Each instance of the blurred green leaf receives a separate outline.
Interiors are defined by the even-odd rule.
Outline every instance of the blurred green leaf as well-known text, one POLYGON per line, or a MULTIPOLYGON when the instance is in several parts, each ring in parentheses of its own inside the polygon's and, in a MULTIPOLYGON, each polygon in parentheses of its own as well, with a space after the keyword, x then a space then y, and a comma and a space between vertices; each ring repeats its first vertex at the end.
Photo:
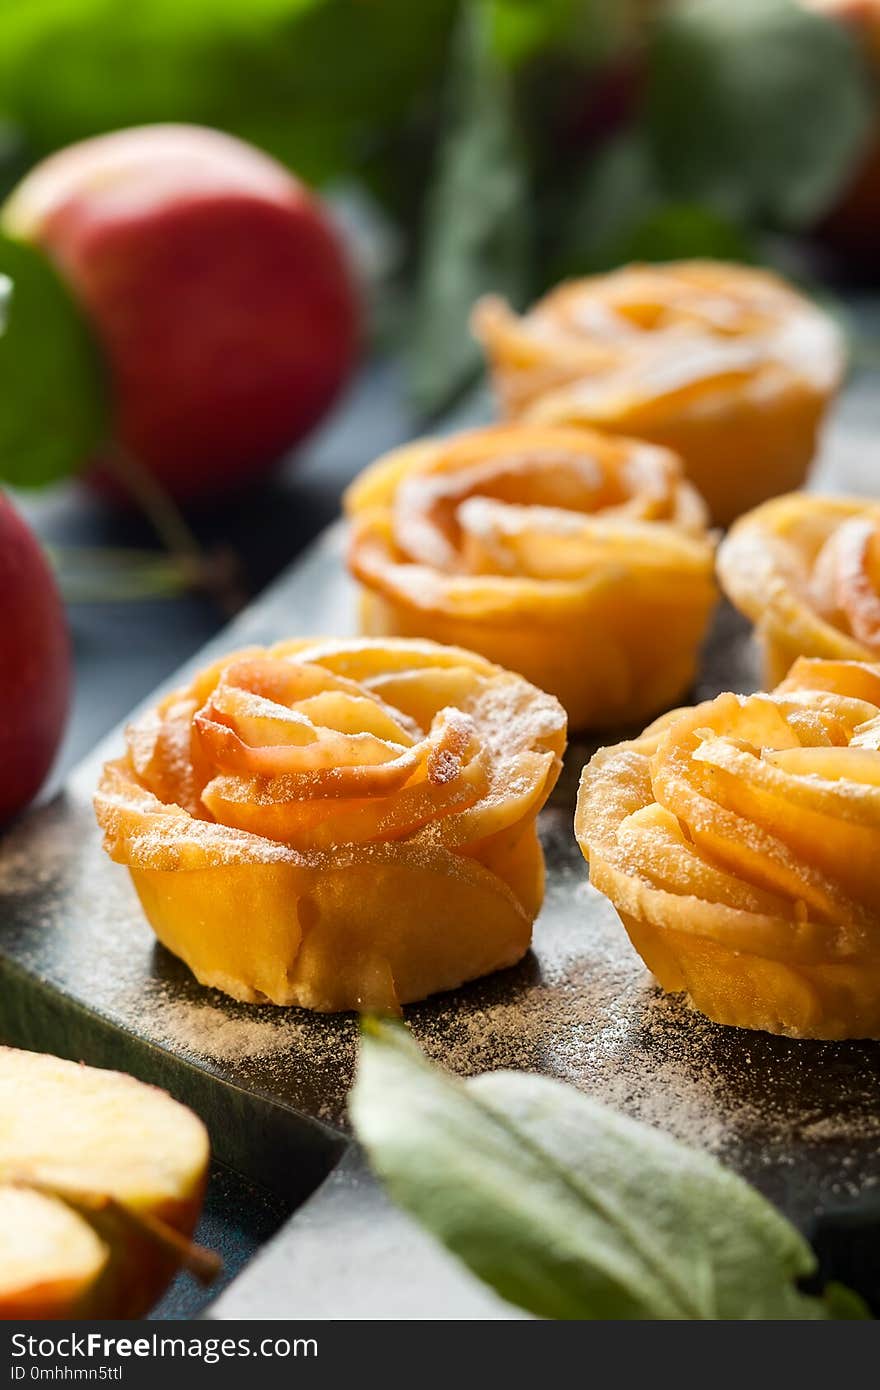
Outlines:
POLYGON ((126 5, 114 0, 6 0, 0 7, 0 115, 21 130, 36 155, 98 132, 123 126, 160 121, 197 122, 230 130, 278 155, 310 181, 320 181, 358 165, 385 131, 401 122, 434 82, 459 0, 419 0, 417 16, 410 0, 134 0, 126 5))
POLYGON ((591 162, 574 197, 557 271, 562 276, 594 273, 632 261, 661 261, 695 257, 748 261, 756 259, 751 238, 742 226, 703 204, 670 201, 663 189, 647 143, 639 132, 630 132, 610 142, 591 162))
POLYGON ((722 260, 745 261, 755 260, 754 248, 745 232, 731 220, 702 205, 685 203, 671 203, 656 208, 633 227, 615 250, 615 262, 642 261, 663 261, 704 257, 722 260))
POLYGON ((859 1294, 843 1285, 832 1281, 824 1289, 823 1298, 829 1318, 833 1320, 871 1320, 870 1310, 859 1294))
POLYGON ((47 260, 39 252, 0 235, 0 481, 19 487, 36 487, 71 474, 86 463, 106 434, 107 410, 100 361, 90 333, 71 298, 47 260))
POLYGON ((485 6, 480 2, 466 5, 457 33, 450 68, 449 117, 427 206, 417 295, 415 339, 410 378, 417 405, 428 412, 439 408, 475 373, 481 357, 467 326, 474 302, 484 292, 495 291, 518 303, 525 291, 529 243, 528 172, 516 128, 511 85, 491 50, 485 6))
MULTIPOLYGON (((678 1143, 656 1129, 624 1117, 559 1081, 533 1075, 496 1072, 464 1082, 431 1065, 400 1024, 368 1018, 363 1024, 360 1058, 350 1106, 356 1132, 391 1195, 500 1295, 542 1317, 573 1319, 823 1319, 830 1315, 823 1301, 798 1292, 796 1281, 813 1273, 817 1262, 805 1239, 759 1193, 708 1155, 678 1143)), ((858 1301, 851 1295, 846 1316, 852 1316, 858 1301)))
POLYGON ((706 204, 740 222, 756 221, 793 229, 810 225, 827 209, 852 172, 868 128, 871 106, 862 65, 854 42, 844 27, 792 0, 682 0, 660 11, 649 53, 649 81, 644 124, 665 187, 674 200, 706 204))
POLYGON ((570 205, 561 252, 560 274, 581 274, 613 266, 619 260, 618 249, 631 235, 633 230, 655 211, 662 198, 650 152, 644 140, 637 134, 627 133, 612 140, 592 158, 579 179, 573 176, 570 205))
POLYGON ((560 53, 577 62, 594 63, 607 59, 631 32, 636 7, 632 0, 487 0, 491 44, 501 60, 513 67, 545 53, 560 53))

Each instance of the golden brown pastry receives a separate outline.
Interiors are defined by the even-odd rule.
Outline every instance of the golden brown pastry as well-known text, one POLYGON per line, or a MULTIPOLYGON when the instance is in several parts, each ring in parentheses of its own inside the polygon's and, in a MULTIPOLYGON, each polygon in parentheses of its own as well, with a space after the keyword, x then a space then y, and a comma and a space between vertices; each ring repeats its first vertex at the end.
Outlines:
POLYGON ((659 265, 633 265, 611 273, 561 284, 521 318, 495 297, 481 301, 474 312, 474 328, 487 353, 500 403, 508 415, 549 424, 583 424, 644 439, 669 447, 681 456, 688 476, 707 502, 714 522, 724 525, 763 499, 801 485, 815 451, 816 435, 826 405, 840 383, 844 362, 842 338, 831 319, 770 272, 710 261, 685 261, 659 265))
POLYGON ((796 493, 770 502, 739 520, 719 550, 718 573, 727 597, 754 623, 762 652, 766 684, 779 682, 799 655, 866 661, 880 660, 880 505, 859 498, 814 496, 796 493))
POLYGON ((472 653, 425 642, 309 639, 241 652, 210 667, 128 728, 126 756, 105 766, 95 806, 110 857, 127 867, 158 939, 187 963, 199 980, 244 1001, 294 1004, 321 1011, 398 1006, 514 963, 526 952, 543 893, 543 861, 534 822, 557 777, 565 741, 565 713, 553 698, 472 653))
POLYGON ((574 827, 595 887, 609 896, 638 952, 666 990, 687 991, 695 1007, 714 1021, 800 1037, 839 1039, 880 1037, 880 665, 801 658, 772 694, 722 695, 699 706, 666 714, 635 741, 600 750, 583 772, 574 827))
POLYGON ((410 444, 380 459, 355 481, 345 499, 353 523, 348 562, 362 589, 362 626, 367 633, 417 635, 465 646, 521 674, 561 699, 575 728, 639 723, 683 694, 693 678, 698 650, 714 601, 713 548, 701 500, 682 476, 679 461, 665 449, 580 429, 508 424, 410 444))

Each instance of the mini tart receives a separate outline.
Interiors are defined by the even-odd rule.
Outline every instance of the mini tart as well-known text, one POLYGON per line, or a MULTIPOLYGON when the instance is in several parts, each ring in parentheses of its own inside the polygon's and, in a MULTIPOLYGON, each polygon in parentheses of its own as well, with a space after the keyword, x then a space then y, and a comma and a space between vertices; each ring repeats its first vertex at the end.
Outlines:
POLYGON ((611 273, 561 284, 521 318, 495 297, 479 302, 472 325, 488 356, 498 397, 507 415, 548 423, 584 424, 645 439, 670 448, 681 456, 688 476, 706 500, 715 523, 723 525, 762 500, 801 485, 815 451, 817 428, 843 373, 843 341, 831 319, 769 272, 709 261, 684 261, 654 266, 633 265, 611 273))
POLYGON ((243 1001, 298 1005, 320 1011, 396 1007, 512 964, 526 953, 543 894, 543 860, 534 822, 558 776, 565 742, 565 713, 556 701, 520 678, 468 652, 426 642, 309 639, 238 653, 205 670, 128 728, 126 756, 105 766, 94 804, 110 856, 128 867, 147 917, 162 943, 186 962, 199 980, 243 1001))
POLYGON ((638 952, 666 991, 687 991, 694 1006, 714 1021, 802 1038, 880 1038, 880 665, 801 658, 772 694, 724 695, 696 707, 666 714, 634 741, 599 750, 583 772, 574 827, 595 887, 610 898, 638 952))
POLYGON ((683 477, 679 461, 665 449, 581 429, 516 424, 479 429, 450 438, 418 441, 377 460, 350 488, 344 501, 352 523, 348 565, 362 588, 362 630, 372 634, 418 635, 466 646, 520 673, 559 698, 576 728, 638 724, 682 695, 693 679, 698 649, 714 602, 713 549, 702 501, 683 477))
POLYGON ((798 655, 861 661, 880 661, 880 505, 859 498, 815 496, 797 493, 769 502, 741 519, 723 542, 718 555, 719 578, 727 597, 754 623, 762 652, 766 684, 780 681, 798 655))

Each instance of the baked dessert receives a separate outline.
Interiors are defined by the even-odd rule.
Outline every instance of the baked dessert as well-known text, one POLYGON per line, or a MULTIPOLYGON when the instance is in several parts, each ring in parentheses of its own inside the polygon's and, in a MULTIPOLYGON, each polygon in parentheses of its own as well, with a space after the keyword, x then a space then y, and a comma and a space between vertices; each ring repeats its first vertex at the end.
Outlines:
POLYGON ((228 655, 128 728, 126 756, 105 765, 95 802, 108 853, 129 869, 148 920, 163 944, 186 962, 199 980, 243 1001, 294 1004, 320 1011, 395 1007, 514 963, 526 953, 543 893, 543 860, 534 822, 558 775, 565 738, 565 713, 552 697, 474 654, 428 642, 307 639, 228 655))
POLYGON ((801 658, 772 694, 723 695, 693 708, 667 713, 634 741, 599 750, 583 772, 574 827, 595 887, 611 899, 637 951, 666 991, 687 991, 695 1008, 717 1022, 805 1038, 880 1037, 880 811, 880 664, 801 658))
POLYGON ((371 634, 418 635, 471 648, 557 695, 576 728, 638 724, 683 695, 693 678, 698 650, 714 601, 713 548, 701 499, 685 480, 677 457, 654 446, 581 429, 516 424, 491 427, 407 445, 378 460, 350 487, 344 503, 352 522, 348 564, 361 587, 361 628, 371 634))
POLYGON ((880 660, 880 504, 859 498, 814 496, 798 492, 769 502, 744 517, 734 526, 718 552, 718 574, 727 597, 754 623, 761 649, 767 685, 780 681, 798 655, 866 661, 880 660))
POLYGON ((633 265, 607 274, 561 284, 520 318, 496 297, 482 300, 475 309, 473 327, 487 354, 500 404, 508 415, 550 424, 584 424, 649 440, 678 452, 688 476, 706 500, 714 522, 723 525, 766 498, 800 486, 814 454, 818 426, 843 373, 844 354, 841 334, 828 316, 770 272, 712 261, 685 261, 659 265, 633 265))

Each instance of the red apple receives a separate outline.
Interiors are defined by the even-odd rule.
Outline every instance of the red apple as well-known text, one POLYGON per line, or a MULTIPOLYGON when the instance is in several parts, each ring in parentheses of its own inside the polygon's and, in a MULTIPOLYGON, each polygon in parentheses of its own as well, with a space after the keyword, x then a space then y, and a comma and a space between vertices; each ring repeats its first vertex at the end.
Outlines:
POLYGON ((82 142, 47 158, 26 176, 5 205, 1 221, 8 234, 45 249, 84 308, 105 351, 113 395, 116 437, 182 501, 246 483, 304 435, 326 411, 352 368, 358 336, 358 302, 341 245, 320 203, 279 163, 243 142, 214 130, 180 125, 159 125, 126 130, 82 142))
POLYGON ((68 712, 71 682, 70 645, 64 611, 55 581, 38 542, 11 504, 0 493, 0 825, 27 804, 42 784, 59 744, 68 712))

